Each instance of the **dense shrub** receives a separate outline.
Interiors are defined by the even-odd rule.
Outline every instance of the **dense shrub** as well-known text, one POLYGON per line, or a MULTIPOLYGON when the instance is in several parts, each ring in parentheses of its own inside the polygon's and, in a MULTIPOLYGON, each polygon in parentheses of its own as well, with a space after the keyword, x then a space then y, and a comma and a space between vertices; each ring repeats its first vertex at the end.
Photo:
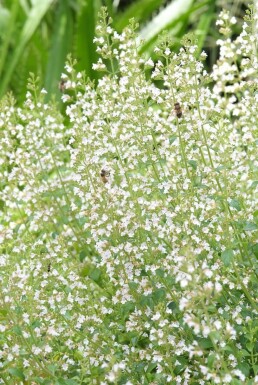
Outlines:
POLYGON ((18 109, 10 96, 2 101, 0 114, 1 146, 1 264, 0 384, 19 384, 69 385, 78 384, 185 384, 254 384, 258 383, 257 258, 257 116, 258 112, 256 19, 250 9, 241 34, 232 41, 229 28, 236 20, 223 11, 218 22, 222 35, 219 60, 210 75, 204 68, 205 52, 197 59, 194 37, 186 36, 178 54, 171 52, 169 39, 163 36, 155 53, 161 57, 155 64, 150 58, 141 58, 138 54, 139 41, 135 35, 133 23, 120 35, 115 32, 103 12, 95 41, 102 58, 93 68, 104 73, 96 86, 75 71, 73 61, 69 60, 62 78, 63 100, 67 105, 64 119, 54 104, 44 104, 44 90, 38 92, 35 78, 31 77, 25 105, 18 109))

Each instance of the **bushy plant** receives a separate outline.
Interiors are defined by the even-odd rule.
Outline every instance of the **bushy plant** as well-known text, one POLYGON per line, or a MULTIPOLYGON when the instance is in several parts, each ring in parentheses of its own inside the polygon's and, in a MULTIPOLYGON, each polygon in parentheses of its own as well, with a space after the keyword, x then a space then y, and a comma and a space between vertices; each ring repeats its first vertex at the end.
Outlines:
POLYGON ((64 119, 54 104, 44 104, 44 89, 39 93, 35 78, 30 79, 26 101, 22 108, 17 108, 10 95, 2 101, 0 116, 1 138, 1 235, 0 384, 74 385, 79 384, 121 385, 152 384, 192 385, 213 384, 253 385, 258 383, 257 259, 258 255, 257 230, 257 122, 258 106, 257 75, 257 17, 249 9, 241 35, 232 40, 230 36, 230 25, 236 21, 223 11, 218 22, 222 36, 220 42, 220 58, 210 75, 204 68, 205 52, 196 58, 197 46, 193 37, 187 35, 178 54, 171 52, 169 39, 163 36, 155 52, 160 58, 155 64, 151 58, 141 58, 138 53, 140 42, 135 35, 133 23, 120 34, 114 32, 104 10, 100 20, 95 41, 102 58, 93 68, 104 73, 96 86, 74 69, 74 62, 70 59, 62 76, 63 100, 67 105, 64 119))

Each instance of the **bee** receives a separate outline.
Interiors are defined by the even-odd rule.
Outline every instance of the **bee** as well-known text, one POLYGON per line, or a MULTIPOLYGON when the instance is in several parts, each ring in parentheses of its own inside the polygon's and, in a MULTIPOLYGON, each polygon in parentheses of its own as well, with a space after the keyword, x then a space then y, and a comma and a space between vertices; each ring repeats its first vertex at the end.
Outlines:
POLYGON ((66 88, 66 80, 62 79, 59 83, 59 89, 63 94, 66 88))
POLYGON ((47 267, 47 272, 50 272, 51 268, 51 263, 49 263, 47 267))
POLYGON ((103 182, 104 183, 106 184, 108 181, 108 177, 110 176, 110 172, 108 170, 102 169, 100 175, 103 182))
POLYGON ((181 118, 183 114, 182 115, 182 111, 181 106, 179 102, 176 102, 174 105, 174 110, 177 117, 177 118, 181 118))

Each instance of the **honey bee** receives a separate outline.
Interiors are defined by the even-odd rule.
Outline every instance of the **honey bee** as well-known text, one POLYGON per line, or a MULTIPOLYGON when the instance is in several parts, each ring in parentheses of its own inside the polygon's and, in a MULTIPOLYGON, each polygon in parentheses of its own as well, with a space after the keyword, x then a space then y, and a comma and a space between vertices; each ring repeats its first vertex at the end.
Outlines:
POLYGON ((50 272, 51 268, 51 263, 49 263, 47 267, 47 272, 50 272))
POLYGON ((177 117, 177 118, 181 118, 183 114, 182 115, 182 111, 181 106, 179 102, 176 102, 174 105, 174 110, 177 117))
POLYGON ((63 94, 66 88, 66 80, 62 79, 59 83, 59 89, 63 94))
POLYGON ((100 175, 103 182, 103 183, 107 183, 108 181, 108 177, 110 176, 110 172, 108 170, 102 169, 100 175))

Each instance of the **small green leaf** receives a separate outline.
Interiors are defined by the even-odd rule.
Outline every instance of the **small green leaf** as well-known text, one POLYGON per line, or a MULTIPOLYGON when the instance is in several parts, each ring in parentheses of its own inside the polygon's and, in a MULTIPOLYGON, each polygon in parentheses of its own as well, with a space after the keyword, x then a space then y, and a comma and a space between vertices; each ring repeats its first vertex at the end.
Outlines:
POLYGON ((144 373, 146 364, 142 362, 141 362, 137 364, 136 363, 134 370, 138 373, 144 373))
POLYGON ((207 364, 208 362, 208 367, 211 369, 213 366, 213 364, 216 358, 216 355, 213 353, 208 356, 207 364))
POLYGON ((9 312, 5 309, 0 309, 0 315, 1 315, 5 317, 8 313, 9 312))
POLYGON ((213 344, 211 340, 209 339, 211 338, 200 338, 198 341, 199 346, 204 349, 208 349, 213 348, 213 344))
POLYGON ((18 368, 11 368, 7 370, 9 371, 8 372, 12 375, 22 380, 25 380, 25 377, 22 370, 18 368))
POLYGON ((54 382, 50 379, 44 379, 37 377, 33 377, 32 380, 39 385, 52 385, 53 383, 54 382))
POLYGON ((156 270, 156 275, 161 278, 165 277, 164 276, 164 270, 160 268, 156 270))
POLYGON ((22 331, 20 327, 17 325, 15 325, 12 329, 12 330, 14 333, 15 334, 19 336, 23 335, 22 334, 22 331))
POLYGON ((38 320, 36 320, 31 323, 31 327, 34 329, 40 327, 41 326, 41 322, 38 320))
POLYGON ((83 266, 83 267, 80 272, 80 276, 83 277, 88 277, 93 270, 94 268, 94 266, 89 263, 85 263, 83 266))
POLYGON ((197 162, 194 160, 189 160, 188 163, 195 171, 197 168, 197 162))
POLYGON ((247 342, 246 345, 247 349, 251 352, 253 351, 254 347, 254 343, 252 342, 247 342))
POLYGON ((253 369, 256 376, 258 372, 258 365, 253 365, 253 369))
POLYGON ((53 374, 54 374, 57 368, 57 366, 52 364, 48 364, 50 365, 47 365, 48 370, 53 374))
POLYGON ((148 367, 146 372, 149 373, 156 369, 157 365, 157 363, 150 363, 148 366, 148 367))
POLYGON ((257 230, 258 228, 258 227, 255 223, 251 222, 246 222, 245 227, 244 225, 244 230, 246 231, 250 231, 257 230))
POLYGON ((173 311, 177 309, 177 305, 175 301, 173 301, 168 304, 168 308, 173 311))
POLYGON ((133 281, 130 281, 128 284, 129 288, 133 290, 136 290, 138 288, 139 284, 133 281))
POLYGON ((258 243, 257 243, 252 246, 252 250, 255 256, 258 258, 258 243))
POLYGON ((231 385, 242 385, 242 382, 241 381, 237 379, 233 379, 231 383, 233 384, 231 385))
POLYGON ((232 262, 234 257, 234 253, 232 249, 227 249, 221 253, 221 258, 223 262, 226 267, 230 266, 231 262, 232 262))
POLYGON ((255 189, 258 184, 258 181, 253 181, 251 185, 251 188, 254 189, 255 189))
POLYGON ((98 282, 100 280, 101 274, 101 270, 97 268, 94 268, 93 271, 90 272, 89 277, 96 282, 98 282))
POLYGON ((177 138, 177 137, 175 134, 173 137, 172 135, 169 139, 169 143, 172 144, 177 138))
POLYGON ((125 303, 126 304, 121 305, 121 314, 122 314, 124 319, 126 319, 129 315, 129 314, 133 312, 135 308, 135 304, 132 302, 129 301, 125 303))
POLYGON ((67 379, 59 378, 55 383, 55 385, 77 385, 79 384, 75 381, 71 379, 67 379))
POLYGON ((246 376, 248 376, 250 371, 250 369, 249 365, 245 362, 242 363, 238 365, 238 369, 246 376))
POLYGON ((160 288, 160 289, 155 290, 153 293, 152 297, 155 304, 159 303, 160 302, 164 301, 164 300, 166 297, 166 291, 164 289, 160 288))
POLYGON ((233 199, 229 202, 229 206, 233 207, 234 208, 238 211, 242 210, 241 209, 241 206, 239 201, 237 199, 233 199))

